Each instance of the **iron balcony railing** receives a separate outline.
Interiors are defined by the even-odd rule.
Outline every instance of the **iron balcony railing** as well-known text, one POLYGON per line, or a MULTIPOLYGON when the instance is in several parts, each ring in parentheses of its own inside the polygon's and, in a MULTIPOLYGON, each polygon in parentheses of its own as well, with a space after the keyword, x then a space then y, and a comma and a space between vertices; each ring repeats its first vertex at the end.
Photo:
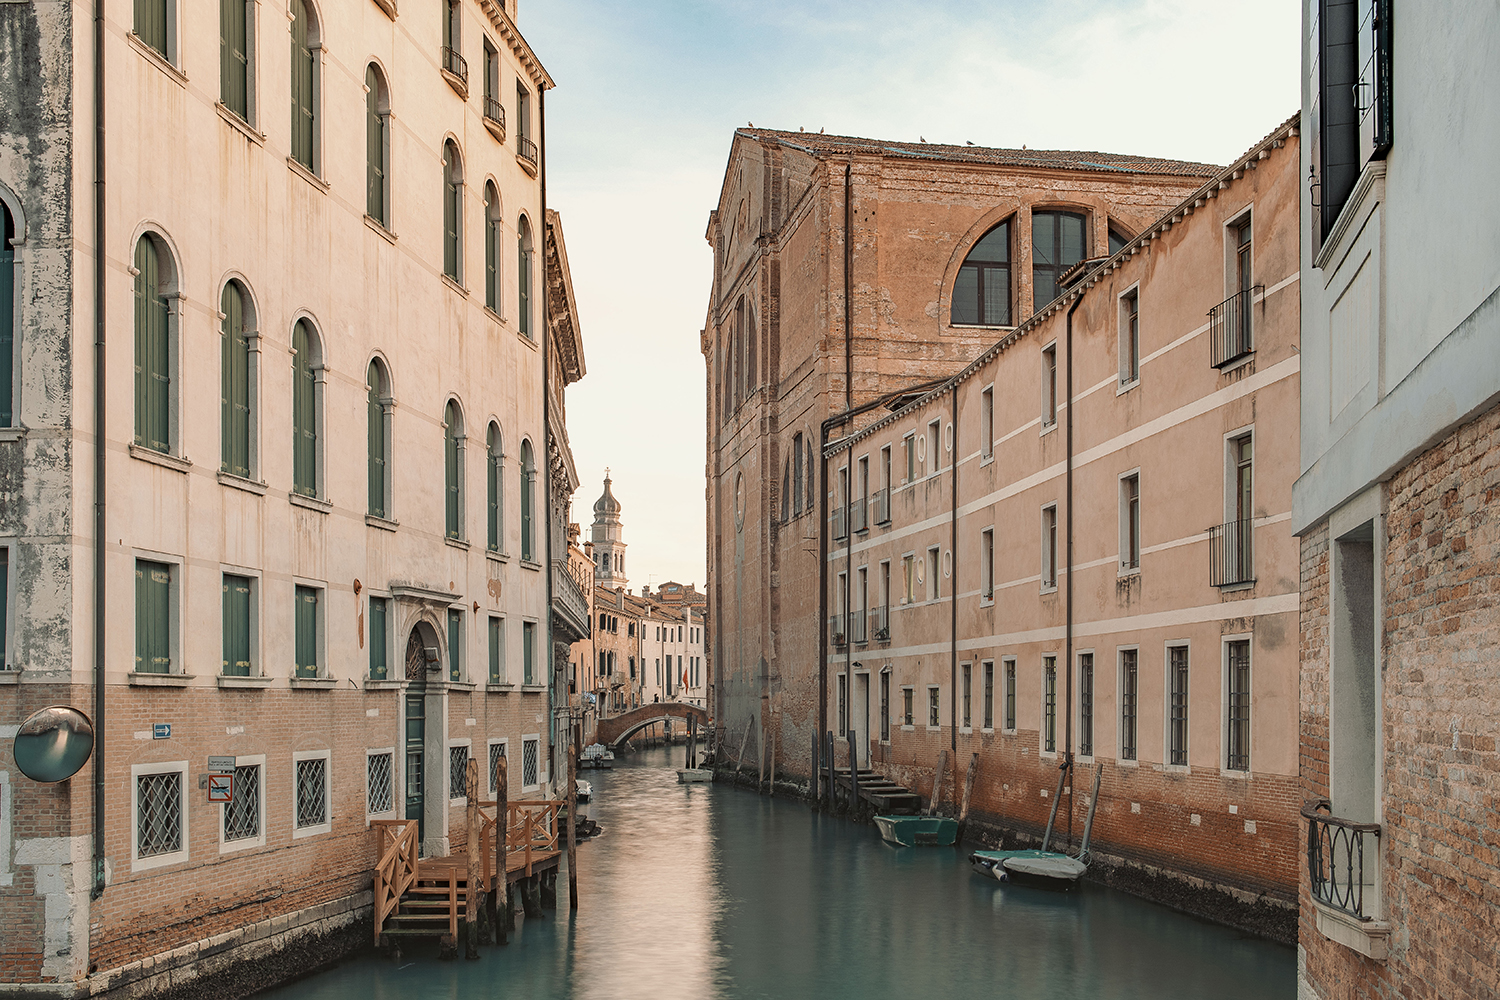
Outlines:
POLYGON ((1209 319, 1212 367, 1221 368, 1238 360, 1254 350, 1252 306, 1256 295, 1264 292, 1264 287, 1258 285, 1241 291, 1209 310, 1209 319))
POLYGON ((496 97, 486 95, 483 101, 483 114, 485 119, 498 125, 500 131, 504 132, 506 119, 504 107, 496 97))
POLYGON ((441 52, 442 68, 456 77, 467 87, 468 73, 466 60, 454 49, 449 46, 443 46, 441 52))
POLYGON ((832 518, 833 528, 832 537, 836 540, 841 540, 848 537, 848 533, 845 518, 845 511, 843 506, 835 506, 832 511, 832 518))
POLYGON ((877 525, 888 525, 891 521, 889 506, 889 488, 885 487, 876 491, 872 498, 874 505, 873 523, 877 525))
POLYGON ((534 141, 524 135, 517 135, 517 154, 524 159, 535 165, 538 158, 537 147, 534 141))
POLYGON ((853 532, 863 532, 867 530, 867 523, 868 501, 864 497, 853 501, 850 507, 850 525, 853 532))
POLYGON ((584 587, 577 574, 566 560, 556 559, 552 562, 554 611, 561 619, 561 623, 566 625, 580 638, 586 638, 590 635, 592 622, 584 587))
MULTIPOLYGON (((1375 887, 1374 876, 1379 854, 1380 824, 1356 822, 1331 815, 1331 803, 1326 799, 1320 799, 1303 806, 1300 814, 1308 821, 1307 860, 1312 897, 1320 903, 1366 921, 1373 919, 1376 914, 1367 911, 1366 890, 1373 898, 1375 887), (1370 870, 1366 870, 1367 856, 1370 862, 1370 870)), ((1375 909, 1371 898, 1369 910, 1375 909)))
POLYGON ((845 615, 832 615, 829 620, 831 640, 834 646, 841 647, 846 645, 845 619, 845 615))
POLYGON ((863 644, 867 642, 867 615, 862 612, 856 612, 850 617, 851 637, 852 641, 857 644, 863 644))
POLYGON ((1254 582, 1256 578, 1254 573, 1253 522, 1247 518, 1209 528, 1211 585, 1221 587, 1254 582))
POLYGON ((890 642, 889 613, 889 606, 883 605, 873 608, 869 613, 869 623, 874 641, 879 642, 890 642))

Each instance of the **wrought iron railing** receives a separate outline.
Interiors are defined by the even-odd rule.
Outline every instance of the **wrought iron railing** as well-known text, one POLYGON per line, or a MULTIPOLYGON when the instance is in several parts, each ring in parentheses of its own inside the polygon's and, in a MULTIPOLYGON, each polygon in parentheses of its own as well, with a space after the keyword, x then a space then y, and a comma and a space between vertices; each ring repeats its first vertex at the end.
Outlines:
POLYGON ((867 616, 861 612, 856 612, 849 617, 853 643, 862 644, 867 642, 867 616))
POLYGON ((1209 528, 1211 585, 1218 587, 1254 582, 1253 522, 1245 518, 1209 528))
POLYGON ((1253 349, 1253 319, 1252 306, 1256 295, 1264 292, 1264 287, 1259 285, 1240 291, 1209 311, 1209 328, 1211 347, 1211 366, 1221 368, 1249 354, 1253 349))
POLYGON ((839 647, 845 646, 847 642, 845 619, 845 615, 831 615, 829 621, 830 632, 832 644, 839 647))
POLYGON ((485 95, 483 105, 483 114, 485 119, 498 125, 500 130, 504 131, 506 121, 504 107, 496 97, 485 95))
POLYGON ((466 60, 454 49, 449 46, 443 46, 441 52, 442 68, 460 79, 466 88, 468 80, 468 72, 466 60))
POLYGON ((574 631, 586 637, 591 633, 591 618, 584 586, 566 560, 556 559, 552 563, 553 575, 553 598, 555 609, 563 614, 574 631))
POLYGON ((537 163, 538 156, 537 147, 534 141, 525 135, 517 135, 517 154, 524 159, 533 164, 537 163))
POLYGON ((878 642, 890 642, 889 611, 888 606, 882 605, 869 610, 869 623, 873 639, 878 642))
POLYGON ((867 530, 868 500, 863 498, 852 501, 850 508, 850 527, 853 532, 862 532, 867 530))
POLYGON ((1308 822, 1307 861, 1312 897, 1319 902, 1365 921, 1373 919, 1375 885, 1374 874, 1379 855, 1380 824, 1356 822, 1331 815, 1331 803, 1326 799, 1320 799, 1303 806, 1300 813, 1308 822), (1367 856, 1371 867, 1365 870, 1367 856), (1367 900, 1367 889, 1372 898, 1367 900))
POLYGON ((873 523, 877 525, 888 525, 891 521, 889 506, 889 487, 883 487, 875 492, 872 498, 874 505, 873 523))

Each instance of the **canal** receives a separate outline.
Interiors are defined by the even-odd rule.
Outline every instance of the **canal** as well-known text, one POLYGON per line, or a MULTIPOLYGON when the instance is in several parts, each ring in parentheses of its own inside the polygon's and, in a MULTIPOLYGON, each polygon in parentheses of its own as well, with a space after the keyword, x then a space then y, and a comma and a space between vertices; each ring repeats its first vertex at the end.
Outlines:
POLYGON ((426 1000, 430 998, 529 998, 729 1000, 809 997, 829 1000, 927 997, 1148 1000, 1292 998, 1295 994, 1295 950, 1240 935, 1103 887, 1087 885, 1068 895, 996 883, 971 874, 964 853, 949 848, 896 849, 881 842, 874 828, 816 814, 802 804, 722 786, 679 786, 664 749, 621 758, 613 771, 587 773, 596 791, 590 814, 606 832, 579 848, 579 911, 568 913, 565 875, 559 878, 560 909, 519 928, 504 947, 484 947, 481 961, 438 961, 435 948, 407 950, 399 962, 369 954, 263 995, 267 1000, 426 1000))

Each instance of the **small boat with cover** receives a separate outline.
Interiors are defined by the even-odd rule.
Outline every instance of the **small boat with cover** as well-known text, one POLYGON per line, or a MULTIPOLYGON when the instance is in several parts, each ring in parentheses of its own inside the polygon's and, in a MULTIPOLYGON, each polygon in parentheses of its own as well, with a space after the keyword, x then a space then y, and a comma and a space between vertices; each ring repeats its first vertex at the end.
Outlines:
POLYGON ((1102 772, 1102 765, 1096 767, 1094 783, 1082 842, 1077 856, 1049 850, 1057 810, 1068 769, 1062 768, 1041 850, 977 851, 970 855, 971 864, 977 873, 1003 881, 1063 890, 1072 889, 1087 870, 1088 850, 1102 772))

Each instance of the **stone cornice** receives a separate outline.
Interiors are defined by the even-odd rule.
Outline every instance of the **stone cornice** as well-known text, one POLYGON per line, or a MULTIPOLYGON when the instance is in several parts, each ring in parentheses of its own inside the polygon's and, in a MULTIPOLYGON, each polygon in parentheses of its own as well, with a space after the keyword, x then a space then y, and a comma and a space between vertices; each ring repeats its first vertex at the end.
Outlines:
POLYGON ((543 89, 555 89, 555 84, 511 18, 497 0, 478 0, 481 10, 485 13, 496 32, 507 42, 536 87, 543 89))

